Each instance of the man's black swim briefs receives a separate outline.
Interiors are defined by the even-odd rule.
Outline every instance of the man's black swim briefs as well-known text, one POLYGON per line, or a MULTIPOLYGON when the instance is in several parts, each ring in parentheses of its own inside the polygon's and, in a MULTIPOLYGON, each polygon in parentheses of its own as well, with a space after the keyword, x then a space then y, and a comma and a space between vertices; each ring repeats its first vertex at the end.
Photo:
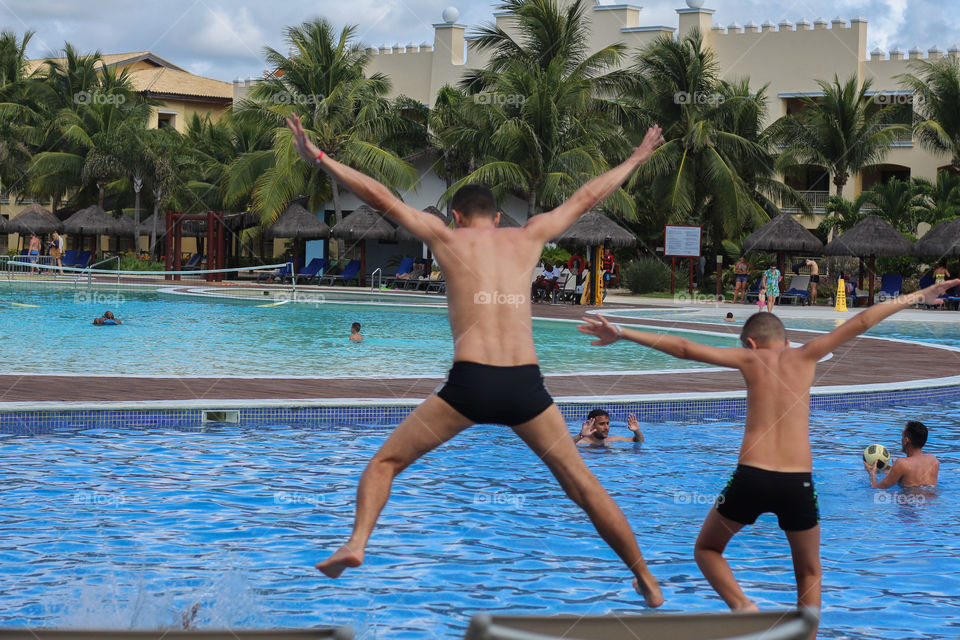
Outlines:
POLYGON ((457 411, 475 423, 482 424, 502 424, 513 427, 533 419, 554 403, 547 391, 538 364, 507 367, 494 366, 470 362, 456 361, 451 368, 445 384, 436 394, 457 411))
POLYGON ((780 528, 785 531, 800 531, 812 528, 819 523, 819 507, 811 472, 792 473, 771 471, 745 465, 738 465, 717 501, 717 511, 724 517, 745 525, 753 524, 761 513, 772 512, 777 516, 780 528))

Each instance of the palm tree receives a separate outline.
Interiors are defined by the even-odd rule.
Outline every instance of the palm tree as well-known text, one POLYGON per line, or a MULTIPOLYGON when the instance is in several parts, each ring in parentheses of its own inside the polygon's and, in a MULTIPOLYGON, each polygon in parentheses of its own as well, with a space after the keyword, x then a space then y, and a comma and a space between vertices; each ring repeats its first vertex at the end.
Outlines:
MULTIPOLYGON (((630 85, 630 75, 616 69, 626 48, 621 44, 609 45, 588 56, 589 32, 586 0, 575 0, 562 9, 556 0, 504 0, 497 9, 510 12, 515 19, 515 36, 493 25, 482 27, 473 43, 479 50, 492 52, 486 68, 468 72, 460 85, 472 99, 461 102, 463 124, 446 132, 446 144, 471 149, 477 168, 446 191, 445 199, 462 184, 475 181, 489 185, 497 194, 514 193, 527 201, 529 217, 559 203, 585 181, 610 167, 605 157, 627 156, 631 146, 625 131, 609 116, 616 108, 606 99, 620 93, 630 85)), ((604 204, 609 210, 633 217, 633 201, 620 189, 604 204)))
POLYGON ((863 192, 850 201, 839 195, 833 195, 829 197, 825 206, 826 217, 820 223, 818 227, 818 233, 824 238, 828 239, 832 236, 847 231, 867 216, 863 211, 864 205, 868 203, 870 197, 869 192, 863 192))
MULTIPOLYGON (((458 132, 468 126, 465 116, 464 104, 469 99, 464 92, 445 84, 439 91, 428 116, 428 128, 431 138, 430 145, 439 152, 433 168, 435 173, 443 178, 447 191, 455 182, 469 173, 472 165, 473 153, 464 145, 457 143, 458 132)), ((450 214, 448 201, 447 214, 450 214)))
POLYGON ((35 121, 34 98, 34 80, 27 70, 26 49, 35 32, 27 31, 20 40, 12 31, 2 31, 0 35, 0 191, 22 190, 26 187, 24 179, 31 159, 30 135, 35 121))
MULTIPOLYGON (((271 48, 266 49, 268 65, 275 70, 252 91, 250 99, 239 104, 237 120, 259 119, 273 129, 273 145, 269 150, 248 152, 240 156, 229 168, 224 193, 226 202, 238 204, 251 198, 264 226, 271 224, 296 196, 307 194, 309 208, 316 211, 332 198, 337 224, 342 220, 339 184, 325 173, 301 161, 292 145, 292 137, 283 119, 297 112, 309 137, 323 150, 339 160, 377 179, 391 188, 410 188, 418 179, 413 168, 382 145, 401 128, 390 102, 385 98, 390 88, 389 80, 381 74, 364 75, 369 56, 354 40, 356 28, 350 25, 337 33, 327 20, 319 18, 285 30, 285 38, 295 53, 289 57, 271 48)), ((343 257, 343 242, 338 241, 339 257, 343 257)))
POLYGON ((916 186, 926 197, 925 201, 922 206, 924 210, 923 221, 933 225, 943 220, 951 219, 960 215, 960 174, 954 174, 948 171, 940 171, 934 184, 922 178, 915 178, 913 181, 916 186))
POLYGON ((920 71, 916 74, 903 74, 898 77, 902 84, 912 90, 915 96, 914 117, 914 132, 922 146, 935 152, 947 154, 951 157, 950 171, 955 174, 960 174, 960 84, 960 62, 955 58, 946 58, 935 61, 918 61, 914 63, 920 71))
POLYGON ((871 189, 865 192, 865 201, 873 205, 876 209, 876 215, 884 219, 901 232, 915 236, 917 232, 917 226, 923 220, 926 209, 926 199, 923 186, 910 181, 895 178, 883 183, 877 184, 871 189))
POLYGON ((886 156, 890 145, 899 134, 909 131, 906 127, 889 123, 890 106, 874 109, 869 97, 871 81, 866 79, 860 86, 854 75, 843 83, 835 76, 833 82, 817 81, 824 95, 817 98, 803 98, 801 114, 784 116, 774 124, 773 132, 776 139, 785 145, 777 168, 783 169, 800 164, 812 164, 827 167, 832 174, 837 196, 841 194, 851 175, 858 173, 865 167, 879 163, 886 156))
POLYGON ((670 215, 670 222, 703 224, 715 253, 723 252, 723 239, 742 236, 778 210, 772 199, 778 197, 797 200, 800 207, 804 206, 793 191, 774 180, 774 156, 768 133, 762 128, 765 112, 765 89, 750 89, 748 81, 730 83, 719 80, 716 55, 703 45, 701 33, 695 32, 678 41, 668 37, 660 37, 638 54, 634 69, 640 84, 632 96, 642 121, 660 123, 663 128, 665 142, 638 175, 638 181, 649 185, 653 196, 670 215))

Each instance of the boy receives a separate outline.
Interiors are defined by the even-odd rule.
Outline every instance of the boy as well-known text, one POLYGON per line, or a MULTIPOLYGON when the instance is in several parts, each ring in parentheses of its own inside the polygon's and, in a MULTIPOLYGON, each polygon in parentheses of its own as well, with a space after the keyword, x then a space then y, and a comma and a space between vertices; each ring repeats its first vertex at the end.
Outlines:
POLYGON ((898 483, 901 487, 936 486, 938 477, 939 461, 935 455, 924 453, 923 448, 927 442, 928 432, 927 427, 919 421, 909 421, 901 434, 901 449, 906 457, 893 460, 885 478, 881 481, 877 481, 876 476, 877 470, 875 461, 871 466, 864 463, 870 478, 871 488, 886 489, 898 483))
POLYGON ((360 333, 361 329, 361 324, 357 322, 353 322, 351 326, 351 332, 349 338, 350 341, 357 342, 362 342, 364 338, 360 333))
POLYGON ((405 204, 381 183, 330 158, 310 141, 296 114, 286 120, 299 155, 307 162, 321 168, 373 208, 380 211, 426 243, 445 271, 450 326, 454 341, 454 362, 444 386, 403 420, 366 467, 359 484, 353 532, 347 542, 329 558, 317 564, 318 569, 334 579, 347 568, 360 566, 374 525, 389 496, 392 481, 405 467, 474 424, 506 424, 542 459, 571 499, 586 512, 600 534, 634 575, 634 587, 652 608, 663 604, 662 592, 646 565, 626 518, 585 464, 571 438, 565 420, 545 389, 533 342, 530 296, 531 277, 546 242, 559 235, 582 215, 609 196, 639 168, 662 142, 660 127, 652 127, 627 161, 581 186, 570 199, 552 211, 535 216, 522 228, 497 228, 500 217, 492 191, 480 185, 466 185, 457 191, 450 204, 458 228, 452 229, 436 217, 405 204))
POLYGON ((715 508, 707 516, 695 545, 695 560, 706 578, 732 610, 756 610, 756 605, 743 594, 722 554, 728 542, 744 525, 752 524, 760 513, 773 511, 790 544, 798 590, 798 606, 819 608, 821 599, 820 536, 818 507, 812 479, 812 459, 809 441, 809 395, 817 362, 838 347, 899 310, 936 297, 960 281, 954 280, 868 308, 833 331, 796 348, 790 348, 782 322, 772 313, 755 313, 744 324, 741 335, 742 348, 721 348, 708 346, 681 338, 626 329, 610 324, 604 317, 586 318, 579 331, 599 338, 591 345, 608 345, 622 338, 683 358, 741 370, 747 386, 747 411, 744 435, 736 469, 715 508))

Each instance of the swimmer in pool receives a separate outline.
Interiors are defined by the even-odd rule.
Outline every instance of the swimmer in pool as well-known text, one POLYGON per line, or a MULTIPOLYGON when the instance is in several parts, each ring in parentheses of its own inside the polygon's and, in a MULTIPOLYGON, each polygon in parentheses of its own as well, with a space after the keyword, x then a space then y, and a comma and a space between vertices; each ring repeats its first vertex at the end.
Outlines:
POLYGON ((613 325, 601 316, 585 319, 579 331, 599 338, 590 344, 600 346, 612 344, 622 338, 682 358, 740 370, 747 386, 746 424, 737 467, 705 520, 694 548, 695 559, 705 577, 732 610, 757 610, 757 605, 744 594, 722 554, 731 538, 746 525, 753 524, 761 513, 774 512, 791 548, 796 581, 798 607, 821 607, 821 581, 819 509, 812 477, 812 457, 809 436, 810 391, 818 362, 840 346, 903 308, 933 300, 960 281, 953 280, 870 307, 827 334, 818 337, 795 349, 790 346, 783 323, 773 313, 757 312, 744 323, 741 334, 742 348, 718 348, 670 335, 637 331, 613 325))
POLYGON ((364 338, 360 333, 361 329, 361 324, 357 322, 353 322, 351 326, 351 333, 348 339, 353 342, 363 342, 364 338))
POLYGON ((893 460, 885 478, 881 481, 877 481, 876 476, 877 471, 875 462, 871 465, 864 464, 870 477, 871 488, 886 489, 898 483, 901 487, 936 486, 938 478, 939 461, 934 455, 923 452, 922 448, 927 443, 928 429, 923 423, 916 421, 909 421, 901 435, 901 443, 902 451, 906 457, 893 460))
POLYGON ((119 325, 123 323, 114 316, 113 312, 109 311, 105 311, 102 317, 96 318, 94 319, 93 324, 99 326, 106 326, 119 325))
POLYGON ((594 409, 589 413, 586 421, 582 424, 580 432, 573 440, 579 445, 595 445, 604 446, 609 443, 616 442, 628 442, 641 443, 645 440, 639 428, 639 423, 634 413, 628 416, 627 424, 628 428, 634 435, 630 438, 619 436, 610 436, 610 416, 604 409, 594 409))
POLYGON ((357 196, 426 243, 444 270, 455 359, 445 384, 402 421, 371 460, 360 478, 353 532, 345 544, 316 567, 332 579, 363 562, 366 545, 387 499, 395 477, 419 458, 475 424, 499 424, 509 426, 545 464, 570 498, 585 511, 597 530, 634 576, 634 587, 652 608, 665 601, 656 580, 649 570, 625 516, 586 465, 571 438, 565 420, 546 389, 538 364, 532 333, 530 282, 544 245, 621 187, 651 156, 663 140, 659 126, 650 127, 641 145, 620 165, 584 184, 556 209, 532 217, 522 228, 498 228, 500 216, 493 192, 483 185, 463 185, 449 202, 458 227, 450 228, 441 219, 405 204, 380 182, 335 160, 318 149, 295 114, 286 121, 299 154, 310 166, 322 169, 357 196))

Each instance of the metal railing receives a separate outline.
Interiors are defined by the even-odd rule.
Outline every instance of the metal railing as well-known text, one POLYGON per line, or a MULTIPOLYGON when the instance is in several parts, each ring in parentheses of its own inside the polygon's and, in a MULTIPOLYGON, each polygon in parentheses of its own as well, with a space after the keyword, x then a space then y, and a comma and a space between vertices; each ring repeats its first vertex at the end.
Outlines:
MULTIPOLYGON (((811 208, 823 210, 827 203, 830 195, 830 191, 822 191, 805 190, 796 192, 807 201, 811 208)), ((793 201, 786 201, 786 199, 782 199, 780 208, 793 211, 799 209, 793 201)))
POLYGON ((91 270, 98 266, 115 260, 117 263, 117 284, 120 285, 120 256, 113 256, 91 265, 89 265, 79 272, 75 280, 75 283, 79 281, 85 273, 87 276, 87 282, 88 286, 92 284, 92 278, 93 274, 91 270))
POLYGON ((374 270, 370 277, 371 279, 371 291, 378 290, 382 287, 382 270, 379 266, 378 268, 374 270), (375 277, 378 284, 374 285, 375 277))

